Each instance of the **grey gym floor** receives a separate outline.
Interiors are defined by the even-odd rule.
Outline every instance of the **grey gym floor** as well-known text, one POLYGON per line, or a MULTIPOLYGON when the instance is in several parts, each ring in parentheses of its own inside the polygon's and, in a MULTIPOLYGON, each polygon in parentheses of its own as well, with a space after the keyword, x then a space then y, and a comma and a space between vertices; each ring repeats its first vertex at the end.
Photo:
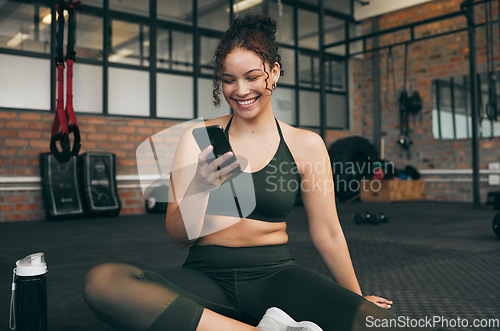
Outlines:
MULTIPOLYGON (((492 232, 492 221, 495 211, 474 208, 467 203, 425 202, 403 202, 387 204, 375 204, 355 203, 338 205, 338 211, 360 284, 364 293, 383 296, 394 301, 392 310, 399 315, 414 319, 439 316, 449 319, 500 319, 500 241, 492 232), (362 210, 385 211, 391 219, 388 223, 377 225, 356 225, 353 221, 353 214, 362 210)), ((164 229, 164 216, 160 214, 142 215, 60 221, 0 223, 0 330, 7 330, 12 272, 16 260, 34 252, 45 251, 48 268, 48 298, 49 330, 111 330, 106 325, 96 319, 85 305, 81 293, 82 279, 89 268, 101 262, 126 260, 141 262, 158 268, 181 264, 187 252, 173 244, 164 229)), ((305 209, 298 205, 288 218, 289 247, 298 262, 323 274, 329 274, 309 238, 305 209)))

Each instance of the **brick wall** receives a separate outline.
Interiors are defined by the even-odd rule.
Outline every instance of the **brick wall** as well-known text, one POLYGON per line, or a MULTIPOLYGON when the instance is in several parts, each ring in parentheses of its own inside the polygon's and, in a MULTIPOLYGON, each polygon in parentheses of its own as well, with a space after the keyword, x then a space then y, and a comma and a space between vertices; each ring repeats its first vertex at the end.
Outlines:
MULTIPOLYGON (((392 49, 397 90, 395 92, 391 73, 388 78, 386 65, 388 50, 381 50, 379 66, 381 78, 379 84, 381 89, 382 131, 385 141, 385 159, 394 162, 397 168, 403 168, 407 165, 412 165, 420 169, 472 169, 471 139, 445 140, 435 140, 432 131, 432 80, 460 75, 469 75, 469 53, 467 31, 409 44, 408 59, 408 89, 418 90, 423 100, 424 110, 414 118, 410 118, 411 139, 415 142, 411 149, 411 159, 407 159, 397 142, 399 135, 399 110, 396 101, 404 83, 404 46, 397 46, 392 49)), ((354 114, 353 133, 363 135, 373 141, 373 106, 372 53, 367 53, 362 61, 353 61, 354 99, 354 114), (362 79, 362 67, 365 72, 365 80, 362 79)), ((461 0, 437 0, 376 18, 381 30, 426 19, 460 10, 461 0)), ((455 182, 435 182, 444 179, 435 176, 428 177, 427 198, 433 200, 472 201, 472 189, 471 176, 461 177, 455 176, 446 178, 455 182)), ((453 19, 426 25, 415 30, 415 38, 466 27, 466 18, 461 16, 453 19)), ((480 139, 480 169, 487 169, 488 162, 500 162, 500 137, 491 139, 486 138, 480 139)), ((486 48, 484 28, 477 28, 476 33, 476 53, 479 72, 486 72, 486 48)), ((393 34, 380 36, 379 46, 406 39, 410 32, 398 32, 393 34)), ((498 24, 494 24, 495 44, 495 69, 500 70, 500 48, 498 24)), ((491 186, 481 183, 481 201, 485 203, 487 191, 500 190, 499 186, 491 186)), ((484 22, 484 7, 476 6, 477 22, 484 22)), ((363 22, 363 30, 370 33, 374 18, 363 22)), ((493 1, 495 10, 493 17, 498 18, 497 4, 493 1)), ((482 181, 487 179, 482 175, 482 181)))
MULTIPOLYGON (((48 152, 51 133, 51 127, 54 115, 52 113, 29 111, 0 111, 0 177, 39 177, 39 155, 43 152, 48 152)), ((171 121, 117 117, 94 116, 85 114, 77 114, 82 141, 82 148, 80 153, 101 151, 115 153, 116 159, 117 175, 137 175, 136 156, 136 149, 140 143, 152 135, 177 123, 171 121)), ((0 184, 0 221, 20 221, 45 219, 45 214, 41 192, 37 181, 31 183, 9 184, 0 184)), ((144 213, 144 198, 136 180, 119 182, 119 194, 122 205, 121 214, 133 214, 144 213)))

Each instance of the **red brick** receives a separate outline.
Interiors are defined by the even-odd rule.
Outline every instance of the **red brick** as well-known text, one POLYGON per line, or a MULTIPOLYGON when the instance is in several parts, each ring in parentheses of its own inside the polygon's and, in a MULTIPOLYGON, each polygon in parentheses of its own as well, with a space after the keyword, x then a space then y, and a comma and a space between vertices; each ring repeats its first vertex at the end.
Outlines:
POLYGON ((19 119, 21 120, 28 121, 41 121, 42 119, 42 114, 33 112, 34 113, 22 113, 19 115, 19 119))
POLYGON ((42 134, 40 131, 29 131, 19 130, 18 132, 18 136, 21 138, 32 138, 36 139, 41 138, 42 134))
POLYGON ((11 130, 8 129, 0 131, 0 137, 5 137, 14 138, 18 136, 18 131, 16 130, 11 130))
POLYGON ((28 196, 14 195, 16 196, 11 196, 7 197, 7 202, 10 203, 18 203, 27 202, 29 201, 29 197, 28 196))
POLYGON ((5 121, 5 126, 12 129, 28 129, 29 127, 29 122, 25 121, 5 121))
POLYGON ((15 208, 14 205, 0 205, 0 212, 10 212, 14 211, 15 208))
POLYGON ((114 141, 123 142, 127 140, 127 136, 122 134, 110 134, 109 133, 108 138, 110 141, 114 141))
POLYGON ((5 139, 5 146, 12 147, 20 147, 27 146, 28 144, 28 140, 24 139, 5 139))
POLYGON ((31 211, 39 209, 39 205, 37 204, 17 204, 16 207, 16 211, 31 211))
POLYGON ((29 124, 29 128, 32 130, 37 130, 46 131, 50 132, 52 123, 45 122, 47 123, 42 122, 30 122, 29 124))
POLYGON ((9 120, 16 119, 17 117, 17 112, 12 112, 0 111, 0 119, 5 119, 9 120))
POLYGON ((107 134, 103 133, 92 133, 85 137, 89 140, 98 141, 106 141, 107 139, 107 134))

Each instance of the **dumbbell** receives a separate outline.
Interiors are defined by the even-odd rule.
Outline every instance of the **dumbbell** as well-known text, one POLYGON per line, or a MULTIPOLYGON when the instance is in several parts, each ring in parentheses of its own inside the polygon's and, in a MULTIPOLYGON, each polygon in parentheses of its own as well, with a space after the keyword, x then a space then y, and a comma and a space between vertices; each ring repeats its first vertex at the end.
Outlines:
POLYGON ((365 211, 361 213, 355 213, 354 218, 355 223, 358 224, 363 224, 371 221, 372 214, 368 211, 365 211))
POLYGON ((354 216, 354 220, 356 224, 359 224, 370 223, 374 225, 387 222, 390 218, 383 212, 377 212, 376 214, 372 214, 372 213, 368 211, 365 211, 361 213, 356 213, 354 216))
POLYGON ((388 222, 389 221, 389 217, 383 212, 381 211, 376 214, 376 218, 377 218, 379 222, 384 223, 388 222))
POLYGON ((496 234, 499 239, 500 237, 500 213, 497 213, 493 220, 492 225, 494 233, 496 234))

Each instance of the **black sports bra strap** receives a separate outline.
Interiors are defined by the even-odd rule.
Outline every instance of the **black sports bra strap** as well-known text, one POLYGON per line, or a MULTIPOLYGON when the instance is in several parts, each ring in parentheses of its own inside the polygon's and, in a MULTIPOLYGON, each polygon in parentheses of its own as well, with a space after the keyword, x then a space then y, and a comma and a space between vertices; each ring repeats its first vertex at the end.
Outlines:
POLYGON ((275 117, 275 119, 277 126, 278 131, 280 138, 280 140, 284 141, 284 140, 280 126, 277 119, 275 117))
POLYGON ((232 120, 234 116, 234 114, 233 114, 230 119, 227 125, 226 126, 225 130, 224 131, 226 135, 227 137, 228 135, 228 131, 231 124, 232 120))

